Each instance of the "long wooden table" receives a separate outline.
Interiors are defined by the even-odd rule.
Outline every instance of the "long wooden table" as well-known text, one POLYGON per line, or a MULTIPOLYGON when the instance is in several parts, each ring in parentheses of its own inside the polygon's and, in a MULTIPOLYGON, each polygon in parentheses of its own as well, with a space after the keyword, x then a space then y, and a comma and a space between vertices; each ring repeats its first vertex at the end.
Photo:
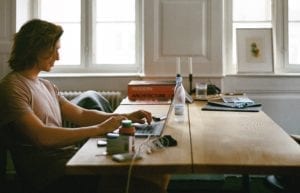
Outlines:
POLYGON ((240 112, 202 111, 203 102, 197 102, 189 106, 191 138, 193 159, 193 173, 215 173, 262 174, 300 174, 300 146, 278 125, 262 111, 258 112, 240 112))
MULTIPOLYGON (((174 173, 192 173, 192 156, 191 149, 189 125, 188 113, 186 109, 185 117, 185 121, 177 125, 174 121, 173 114, 167 121, 167 125, 164 131, 164 135, 168 134, 175 138, 178 142, 178 146, 165 148, 160 150, 153 150, 151 154, 143 153, 143 159, 141 160, 135 161, 134 166, 133 173, 165 173, 171 174, 174 173)), ((106 151, 105 147, 100 148, 96 146, 97 138, 90 138, 67 164, 66 171, 71 174, 100 174, 127 173, 130 162, 124 163, 120 163, 113 161, 110 155, 107 156, 102 154, 106 151)), ((121 113, 134 111, 139 109, 143 109, 149 111, 154 115, 159 116, 166 115, 169 109, 169 105, 120 105, 115 112, 121 113)), ((136 144, 140 144, 144 142, 146 138, 136 138, 136 144)))
MULTIPOLYGON (((171 174, 180 173, 215 173, 226 174, 230 173, 237 174, 274 174, 289 173, 287 174, 299 173, 300 169, 300 148, 298 144, 290 138, 287 133, 262 111, 260 112, 232 112, 210 111, 202 111, 201 108, 205 102, 194 102, 193 104, 189 104, 184 123, 177 124, 174 120, 173 112, 168 120, 164 134, 171 134, 178 142, 178 146, 174 147, 169 147, 161 151, 157 151, 150 154, 144 154, 144 159, 134 162, 134 172, 167 173, 171 174)), ((118 163, 111 160, 111 156, 106 156, 102 154, 106 149, 97 147, 95 138, 89 139, 67 164, 66 168, 68 173, 73 174, 99 174, 127 172, 130 163, 118 163)), ((120 105, 116 112, 128 112, 140 109, 144 109, 149 111, 156 115, 165 115, 170 105, 120 105)), ((141 143, 143 139, 138 139, 137 142, 141 143)))

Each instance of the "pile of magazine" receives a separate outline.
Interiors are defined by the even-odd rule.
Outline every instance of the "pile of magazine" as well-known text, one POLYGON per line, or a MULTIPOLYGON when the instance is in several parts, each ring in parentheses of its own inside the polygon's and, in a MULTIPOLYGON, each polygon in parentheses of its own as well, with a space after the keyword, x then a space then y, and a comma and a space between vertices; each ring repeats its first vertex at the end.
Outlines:
POLYGON ((221 100, 217 101, 208 101, 207 105, 202 108, 202 110, 206 110, 223 111, 240 111, 253 112, 257 112, 261 110, 261 104, 259 103, 257 103, 251 99, 245 94, 239 95, 232 94, 230 95, 221 95, 221 100))

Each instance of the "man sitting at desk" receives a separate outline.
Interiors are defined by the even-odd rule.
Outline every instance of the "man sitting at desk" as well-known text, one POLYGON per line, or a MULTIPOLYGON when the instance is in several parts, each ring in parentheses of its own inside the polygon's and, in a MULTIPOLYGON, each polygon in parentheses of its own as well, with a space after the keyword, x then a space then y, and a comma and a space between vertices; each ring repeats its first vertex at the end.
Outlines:
POLYGON ((14 37, 14 42, 9 61, 9 65, 12 71, 1 80, 0 87, 0 134, 1 140, 8 138, 7 143, 12 154, 17 173, 31 192, 78 192, 91 191, 86 189, 82 190, 83 184, 73 181, 73 178, 65 176, 64 171, 65 164, 75 153, 74 145, 88 138, 103 135, 116 129, 124 119, 130 119, 134 122, 144 123, 146 118, 147 123, 151 123, 151 113, 146 111, 141 110, 126 114, 119 114, 107 113, 94 110, 87 110, 73 104, 60 95, 58 89, 49 81, 38 77, 39 73, 43 71, 49 72, 59 58, 60 38, 63 33, 63 29, 59 26, 39 19, 35 19, 26 23, 14 37), (67 120, 74 123, 80 127, 70 129, 62 127, 62 120, 67 120))

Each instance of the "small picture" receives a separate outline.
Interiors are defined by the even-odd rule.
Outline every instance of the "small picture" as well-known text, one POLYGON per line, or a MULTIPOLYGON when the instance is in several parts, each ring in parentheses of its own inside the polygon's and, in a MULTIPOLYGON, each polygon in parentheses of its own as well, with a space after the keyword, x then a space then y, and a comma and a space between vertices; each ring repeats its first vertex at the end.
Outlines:
POLYGON ((272 41, 272 30, 268 28, 258 29, 253 29, 237 28, 237 59, 238 71, 239 73, 256 72, 273 72, 273 55, 272 48, 273 50, 272 41))

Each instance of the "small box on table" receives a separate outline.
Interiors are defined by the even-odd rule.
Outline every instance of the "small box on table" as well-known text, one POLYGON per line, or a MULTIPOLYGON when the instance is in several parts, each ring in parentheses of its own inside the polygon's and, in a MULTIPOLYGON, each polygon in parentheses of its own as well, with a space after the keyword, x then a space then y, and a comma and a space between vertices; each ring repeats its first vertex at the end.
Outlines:
POLYGON ((129 100, 133 101, 140 100, 154 100, 165 101, 170 100, 173 98, 174 94, 175 81, 167 80, 133 80, 129 82, 128 87, 128 96, 129 100))

